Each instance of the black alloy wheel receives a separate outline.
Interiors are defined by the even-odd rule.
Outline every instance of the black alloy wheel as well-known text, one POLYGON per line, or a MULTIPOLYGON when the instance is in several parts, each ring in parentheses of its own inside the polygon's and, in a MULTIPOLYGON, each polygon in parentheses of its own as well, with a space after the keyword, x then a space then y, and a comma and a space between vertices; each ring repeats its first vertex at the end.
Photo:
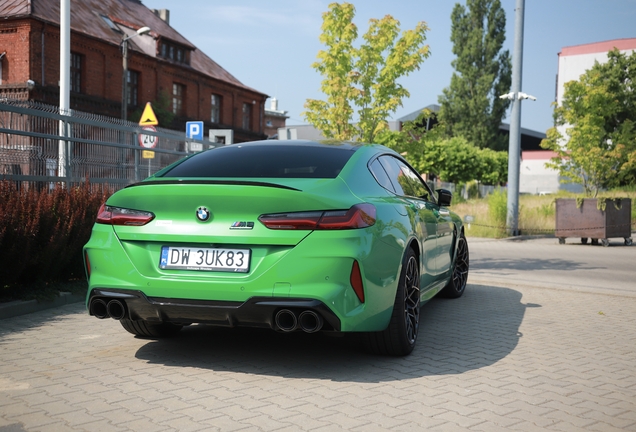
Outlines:
POLYGON ((462 296, 465 290, 467 283, 469 268, 469 254, 468 245, 465 236, 462 234, 458 239, 457 250, 452 272, 452 275, 447 285, 442 290, 440 293, 441 296, 449 298, 458 298, 462 296))
POLYGON ((416 341, 419 327, 420 307, 420 286, 419 288, 420 277, 418 267, 418 263, 415 256, 410 255, 406 267, 404 286, 404 307, 405 333, 406 338, 409 344, 414 345, 416 341))
POLYGON ((363 345, 368 351, 377 354, 396 356, 404 356, 409 354, 413 351, 418 335, 420 312, 420 274, 418 257, 413 250, 409 248, 406 253, 401 272, 392 313, 388 327, 384 331, 363 333, 361 335, 363 345))

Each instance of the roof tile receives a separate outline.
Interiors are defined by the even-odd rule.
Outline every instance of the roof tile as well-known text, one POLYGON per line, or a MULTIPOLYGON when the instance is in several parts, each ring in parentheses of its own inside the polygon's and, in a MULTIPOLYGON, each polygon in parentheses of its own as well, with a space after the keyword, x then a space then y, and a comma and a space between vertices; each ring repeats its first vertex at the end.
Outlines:
MULTIPOLYGON (((220 80, 241 88, 259 93, 258 91, 243 84, 225 69, 198 49, 178 32, 145 6, 138 0, 71 0, 71 30, 92 36, 116 45, 120 44, 122 35, 110 28, 102 16, 109 17, 113 22, 136 30, 144 26, 151 27, 151 36, 169 39, 193 50, 191 56, 191 67, 195 70, 215 79, 220 80)), ((60 0, 0 0, 0 17, 9 18, 20 18, 30 16, 59 26, 60 18, 60 0)), ((135 45, 131 44, 130 48, 147 53, 135 45)))

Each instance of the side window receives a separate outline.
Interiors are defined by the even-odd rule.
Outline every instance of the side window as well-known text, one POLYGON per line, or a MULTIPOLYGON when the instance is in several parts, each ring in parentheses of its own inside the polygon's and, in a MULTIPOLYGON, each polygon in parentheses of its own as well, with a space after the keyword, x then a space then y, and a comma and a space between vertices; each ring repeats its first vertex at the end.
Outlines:
POLYGON ((420 198, 427 200, 431 199, 430 191, 422 180, 420 176, 407 165, 396 158, 389 156, 382 156, 380 160, 398 194, 408 196, 420 198))
POLYGON ((404 175, 404 182, 409 186, 403 187, 407 192, 408 190, 408 195, 415 197, 422 198, 426 200, 430 200, 428 190, 421 179, 421 177, 407 165, 402 162, 402 161, 397 160, 404 175))
POLYGON ((378 183, 384 188, 394 193, 396 192, 385 170, 377 158, 371 164, 369 168, 378 183))
POLYGON ((385 170, 393 186, 395 193, 399 195, 408 195, 403 188, 403 182, 400 177, 404 177, 399 166, 396 159, 392 157, 388 156, 383 156, 378 159, 385 170))

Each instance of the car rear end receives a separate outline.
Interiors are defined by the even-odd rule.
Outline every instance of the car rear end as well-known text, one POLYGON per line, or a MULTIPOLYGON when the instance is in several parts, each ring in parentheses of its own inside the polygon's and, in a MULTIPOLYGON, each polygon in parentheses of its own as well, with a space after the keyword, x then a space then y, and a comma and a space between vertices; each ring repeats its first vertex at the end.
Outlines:
POLYGON ((101 209, 90 240, 85 247, 86 266, 89 277, 87 304, 90 314, 97 317, 173 324, 205 323, 223 326, 267 327, 284 331, 305 330, 363 331, 381 329, 388 317, 385 299, 369 299, 368 275, 375 273, 363 263, 381 255, 383 246, 374 241, 376 208, 353 194, 339 174, 356 152, 357 146, 330 147, 322 145, 304 147, 295 154, 296 147, 261 143, 253 143, 209 151, 161 172, 146 181, 124 189, 113 195, 101 209))

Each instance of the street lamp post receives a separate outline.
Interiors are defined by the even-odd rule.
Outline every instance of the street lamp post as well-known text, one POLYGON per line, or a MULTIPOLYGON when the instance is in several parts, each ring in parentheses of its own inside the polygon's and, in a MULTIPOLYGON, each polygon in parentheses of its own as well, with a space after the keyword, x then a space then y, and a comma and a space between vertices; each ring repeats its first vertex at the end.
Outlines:
POLYGON ((518 209, 520 168, 521 114, 521 100, 526 99, 536 100, 536 98, 521 92, 522 78, 523 43, 524 23, 524 6, 525 0, 517 0, 515 12, 515 35, 513 56, 511 93, 505 95, 501 95, 500 98, 513 100, 509 134, 509 153, 507 203, 507 213, 506 224, 509 235, 514 236, 519 235, 518 224, 518 209))
MULTIPOLYGON (((507 231, 510 236, 515 236, 519 235, 518 224, 518 204, 520 173, 520 150, 521 128, 520 124, 521 110, 521 101, 525 99, 536 101, 536 97, 522 92, 513 92, 498 96, 499 98, 513 100, 513 107, 509 132, 508 176, 507 195, 507 214, 506 223, 507 231)), ((513 84, 513 88, 518 87, 513 84)))
MULTIPOLYGON (((60 86, 59 105, 60 115, 66 116, 70 114, 70 30, 70 23, 71 15, 70 0, 61 0, 60 5, 60 86)), ((62 178, 68 176, 67 169, 68 164, 67 143, 68 131, 67 122, 60 120, 59 124, 60 136, 58 147, 58 177, 62 178)))
POLYGON ((121 43, 122 53, 123 68, 122 87, 122 99, 121 116, 123 120, 127 119, 128 90, 127 82, 128 76, 128 40, 137 36, 150 32, 151 30, 149 27, 145 26, 136 31, 133 35, 127 36, 123 38, 121 43))

